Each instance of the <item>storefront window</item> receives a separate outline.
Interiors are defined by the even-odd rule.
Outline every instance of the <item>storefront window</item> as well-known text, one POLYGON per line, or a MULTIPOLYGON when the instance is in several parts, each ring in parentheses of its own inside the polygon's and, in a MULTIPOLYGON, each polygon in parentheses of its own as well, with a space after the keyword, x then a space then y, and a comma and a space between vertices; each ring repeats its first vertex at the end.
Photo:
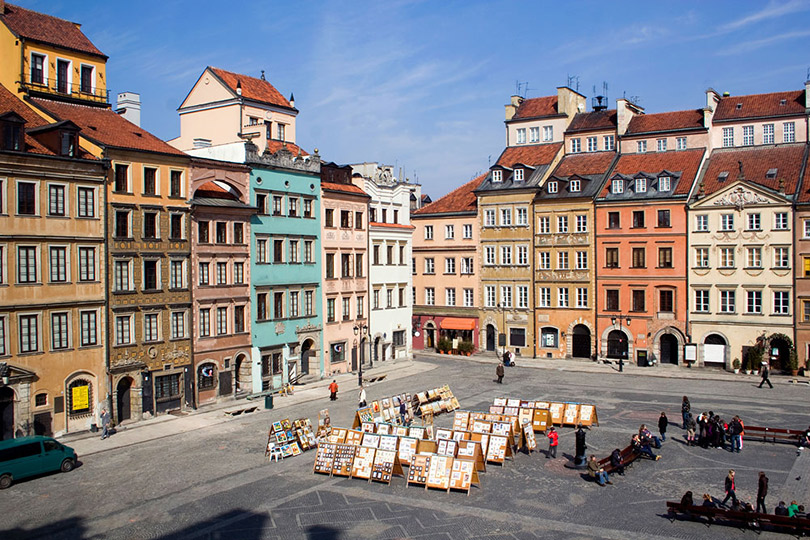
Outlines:
POLYGON ((208 390, 215 387, 215 366, 212 364, 203 364, 198 371, 198 386, 199 390, 208 390))
POLYGON ((525 328, 510 328, 510 338, 509 342, 511 347, 526 347, 526 332, 525 328))
POLYGON ((155 377, 155 397, 157 401, 178 399, 180 396, 180 373, 155 377))
POLYGON ((546 327, 541 329, 541 347, 546 348, 558 348, 558 329, 550 327, 546 327))
POLYGON ((331 352, 330 357, 332 363, 339 363, 345 361, 345 342, 330 345, 331 347, 331 352))

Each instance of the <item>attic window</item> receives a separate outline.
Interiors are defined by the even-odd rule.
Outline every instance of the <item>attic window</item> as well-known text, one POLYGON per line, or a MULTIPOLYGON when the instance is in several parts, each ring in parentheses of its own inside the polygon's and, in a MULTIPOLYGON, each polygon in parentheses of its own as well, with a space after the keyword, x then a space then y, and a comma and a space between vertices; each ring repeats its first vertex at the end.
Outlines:
POLYGON ((549 182, 548 183, 548 193, 557 193, 558 191, 558 183, 555 181, 551 181, 549 182))
POLYGON ((771 179, 776 178, 778 170, 777 168, 770 168, 767 172, 765 177, 771 179))
POLYGON ((611 185, 611 192, 614 194, 619 194, 623 193, 624 189, 624 183, 622 179, 613 179, 611 185))
POLYGON ((497 183, 502 182, 502 171, 498 170, 494 170, 493 172, 492 170, 492 182, 496 182, 497 183))
POLYGON ((15 122, 6 121, 1 123, 2 127, 2 148, 5 150, 22 151, 22 142, 23 124, 15 122))
POLYGON ((646 193, 647 191, 647 179, 645 178, 639 178, 635 179, 635 189, 636 193, 646 193))
POLYGON ((738 110, 742 109, 742 103, 737 103, 736 108, 738 110))
POLYGON ((718 182, 723 182, 728 178, 728 174, 730 174, 726 171, 724 171, 720 173, 717 178, 718 182))
POLYGON ((579 179, 574 179, 570 180, 569 188, 570 192, 580 192, 581 187, 581 183, 579 179))
POLYGON ((520 168, 514 170, 514 181, 523 181, 524 179, 524 169, 520 168))
POLYGON ((62 131, 60 134, 60 156, 75 157, 76 155, 76 133, 72 131, 62 131))
POLYGON ((669 192, 671 189, 671 178, 668 176, 663 176, 658 178, 658 186, 657 188, 658 192, 669 192))
POLYGON ((781 99, 780 102, 780 106, 785 106, 787 102, 786 99, 781 99))

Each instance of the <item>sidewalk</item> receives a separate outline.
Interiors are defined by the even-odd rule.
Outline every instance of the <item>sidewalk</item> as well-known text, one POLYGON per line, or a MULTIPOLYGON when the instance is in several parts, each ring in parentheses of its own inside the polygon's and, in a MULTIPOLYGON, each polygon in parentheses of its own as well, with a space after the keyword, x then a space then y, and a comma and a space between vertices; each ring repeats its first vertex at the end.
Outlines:
MULTIPOLYGON (((155 440, 208 427, 243 418, 243 415, 235 416, 226 415, 225 411, 243 409, 256 406, 258 410, 247 416, 254 416, 267 413, 263 398, 248 400, 244 398, 222 402, 178 415, 167 414, 131 424, 118 427, 116 433, 105 440, 100 440, 100 433, 85 432, 65 435, 58 440, 73 448, 80 458, 97 453, 129 446, 143 442, 155 440)), ((334 378, 345 391, 353 392, 357 384, 357 375, 352 373, 344 373, 320 380, 295 389, 295 394, 291 396, 274 396, 274 410, 291 408, 301 404, 328 398, 327 387, 334 378)), ((395 380, 435 369, 436 365, 410 360, 390 360, 376 364, 372 370, 364 372, 364 379, 386 375, 385 381, 395 380)))

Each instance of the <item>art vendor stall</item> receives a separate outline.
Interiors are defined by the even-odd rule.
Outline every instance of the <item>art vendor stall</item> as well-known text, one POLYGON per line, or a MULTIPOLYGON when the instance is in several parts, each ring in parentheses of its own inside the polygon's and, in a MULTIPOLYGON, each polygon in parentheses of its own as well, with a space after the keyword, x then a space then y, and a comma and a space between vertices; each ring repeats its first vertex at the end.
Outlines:
POLYGON ((581 425, 586 426, 598 426, 598 419, 595 405, 591 404, 568 402, 533 401, 508 398, 496 398, 490 408, 490 412, 496 414, 519 415, 521 426, 524 420, 531 419, 532 424, 535 431, 545 431, 548 425, 571 426, 581 425))
POLYGON ((265 456, 271 459, 275 459, 296 456, 317 446, 317 442, 313 430, 311 421, 307 418, 300 418, 292 422, 288 419, 279 420, 272 423, 265 449, 265 456))

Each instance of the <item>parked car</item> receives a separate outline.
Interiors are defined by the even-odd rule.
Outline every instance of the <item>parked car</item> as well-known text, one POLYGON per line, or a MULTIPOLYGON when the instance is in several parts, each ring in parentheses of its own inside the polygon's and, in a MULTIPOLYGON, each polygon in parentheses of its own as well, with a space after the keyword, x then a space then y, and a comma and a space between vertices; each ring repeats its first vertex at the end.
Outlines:
POLYGON ((78 457, 73 449, 62 444, 50 437, 42 436, 30 436, 0 441, 0 489, 5 489, 11 486, 13 481, 32 476, 55 471, 69 472, 75 468, 78 457))

